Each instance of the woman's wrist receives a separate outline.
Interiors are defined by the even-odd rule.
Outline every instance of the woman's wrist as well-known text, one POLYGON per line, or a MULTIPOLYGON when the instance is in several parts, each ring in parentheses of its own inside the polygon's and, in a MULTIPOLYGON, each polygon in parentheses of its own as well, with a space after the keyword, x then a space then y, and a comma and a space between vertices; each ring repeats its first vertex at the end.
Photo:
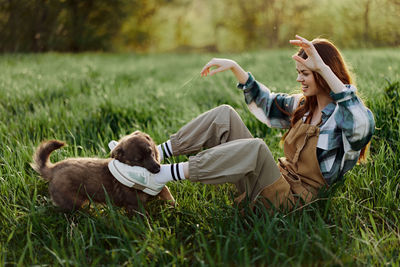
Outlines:
POLYGON ((234 61, 233 60, 233 65, 231 69, 231 70, 236 77, 239 83, 241 84, 245 84, 247 81, 249 77, 249 74, 243 70, 239 64, 234 61))
POLYGON ((329 86, 331 91, 336 94, 339 93, 343 92, 345 90, 345 86, 343 82, 336 76, 329 66, 325 64, 319 71, 317 71, 327 83, 329 86))
POLYGON ((331 71, 330 67, 326 64, 323 65, 319 68, 315 70, 318 73, 322 76, 324 76, 324 74, 326 74, 331 71))

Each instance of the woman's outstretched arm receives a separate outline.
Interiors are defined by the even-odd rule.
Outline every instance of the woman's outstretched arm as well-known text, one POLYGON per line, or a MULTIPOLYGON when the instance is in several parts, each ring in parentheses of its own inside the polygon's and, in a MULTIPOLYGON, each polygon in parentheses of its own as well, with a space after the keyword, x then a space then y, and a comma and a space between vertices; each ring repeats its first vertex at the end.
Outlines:
POLYGON ((203 68, 201 72, 202 76, 212 75, 227 70, 231 70, 239 82, 238 87, 243 91, 246 103, 253 114, 262 122, 266 124, 270 127, 283 128, 290 128, 290 115, 297 106, 299 101, 300 95, 277 94, 272 92, 264 85, 256 81, 250 73, 246 72, 234 61, 229 59, 213 58, 203 68))

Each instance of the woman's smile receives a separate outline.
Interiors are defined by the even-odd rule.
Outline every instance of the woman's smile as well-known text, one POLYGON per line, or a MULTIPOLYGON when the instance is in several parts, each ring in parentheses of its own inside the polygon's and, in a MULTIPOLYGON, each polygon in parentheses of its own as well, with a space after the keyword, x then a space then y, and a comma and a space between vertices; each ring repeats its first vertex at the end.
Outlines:
POLYGON ((301 84, 301 88, 304 95, 307 96, 312 96, 318 94, 318 91, 316 83, 313 72, 302 64, 297 62, 296 63, 296 68, 298 75, 296 80, 301 84))

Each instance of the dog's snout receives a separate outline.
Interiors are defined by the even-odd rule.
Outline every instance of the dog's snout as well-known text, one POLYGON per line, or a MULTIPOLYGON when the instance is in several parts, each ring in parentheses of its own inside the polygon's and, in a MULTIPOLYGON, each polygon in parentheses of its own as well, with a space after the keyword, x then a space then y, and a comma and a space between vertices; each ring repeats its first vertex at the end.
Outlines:
POLYGON ((156 162, 151 162, 153 163, 149 164, 146 166, 144 167, 147 169, 151 172, 154 173, 159 173, 161 168, 160 164, 156 162))
POLYGON ((161 168, 159 164, 156 164, 153 169, 154 170, 153 173, 159 173, 160 172, 160 168, 161 168))

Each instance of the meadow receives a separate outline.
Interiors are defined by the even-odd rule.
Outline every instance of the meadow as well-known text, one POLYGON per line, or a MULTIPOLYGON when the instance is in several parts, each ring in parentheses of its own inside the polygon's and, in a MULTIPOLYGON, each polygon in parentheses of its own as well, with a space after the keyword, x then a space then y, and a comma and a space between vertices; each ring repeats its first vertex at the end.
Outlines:
MULTIPOLYGON (((51 161, 58 161, 68 157, 107 157, 109 153, 107 143, 135 130, 141 130, 151 135, 158 144, 165 141, 183 125, 202 112, 222 104, 228 104, 236 109, 254 136, 264 139, 277 159, 284 154, 278 144, 284 131, 269 128, 256 120, 248 111, 233 75, 228 72, 205 78, 200 78, 200 71, 205 63, 213 57, 231 57, 273 91, 294 92, 298 89, 295 66, 291 56, 296 50, 275 50, 237 54, 160 54, 148 55, 85 53, 81 54, 18 54, 0 55, 0 265, 98 266, 104 265, 151 266, 202 266, 307 265, 330 266, 400 265, 400 121, 400 49, 374 49, 369 50, 345 50, 344 54, 355 74, 359 93, 375 115, 376 125, 368 162, 356 167, 346 174, 345 179, 320 195, 318 199, 302 209, 287 213, 269 214, 262 210, 256 214, 247 210, 243 216, 233 204, 235 189, 231 184, 216 186, 188 182, 170 183, 169 186, 179 205, 174 208, 159 200, 149 203, 146 209, 131 218, 123 210, 112 205, 91 205, 80 211, 63 213, 53 206, 49 196, 47 183, 38 176, 29 165, 34 149, 42 140, 54 138, 68 142, 68 146, 52 153, 51 161)), ((172 158, 170 162, 185 161, 186 156, 172 158)))

